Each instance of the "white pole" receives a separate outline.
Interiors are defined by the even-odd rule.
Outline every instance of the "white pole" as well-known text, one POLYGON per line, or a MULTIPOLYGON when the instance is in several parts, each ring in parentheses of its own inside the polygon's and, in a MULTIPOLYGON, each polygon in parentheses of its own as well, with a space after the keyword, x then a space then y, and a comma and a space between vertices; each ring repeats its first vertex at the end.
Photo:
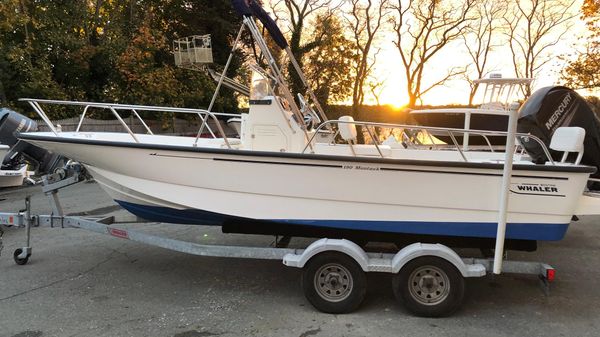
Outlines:
MULTIPOLYGON (((471 112, 466 112, 465 114, 464 127, 465 130, 470 130, 471 116, 471 112)), ((467 132, 465 132, 463 136, 463 151, 468 151, 469 141, 469 133, 467 132)))
POLYGON ((208 108, 208 112, 212 112, 212 109, 217 97, 221 87, 227 71, 233 58, 235 52, 238 46, 238 41, 239 43, 245 25, 243 23, 239 30, 231 51, 228 57, 226 64, 222 73, 220 77, 216 88, 208 108))
POLYGON ((498 222, 493 269, 493 274, 500 274, 502 269, 507 218, 510 183, 512 171, 513 159, 515 148, 515 137, 517 126, 517 114, 518 104, 513 103, 510 105, 509 116, 508 131, 506 144, 502 186, 499 204, 498 222))

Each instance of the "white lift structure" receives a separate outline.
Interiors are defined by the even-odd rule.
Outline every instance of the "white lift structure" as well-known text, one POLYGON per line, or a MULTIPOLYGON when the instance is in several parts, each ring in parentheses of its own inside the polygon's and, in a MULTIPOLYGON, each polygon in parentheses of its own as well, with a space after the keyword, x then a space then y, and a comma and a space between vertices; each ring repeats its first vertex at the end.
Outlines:
POLYGON ((179 67, 195 70, 203 69, 208 64, 213 63, 212 46, 210 35, 195 35, 178 39, 173 41, 173 49, 175 65, 179 67))
MULTIPOLYGON (((464 293, 464 278, 485 276, 493 270, 494 259, 460 257, 453 249, 440 244, 413 243, 394 253, 366 251, 354 242, 342 239, 319 239, 303 249, 294 249, 279 246, 259 247, 215 245, 206 245, 148 234, 141 231, 113 227, 114 217, 94 218, 63 215, 57 193, 60 189, 85 180, 85 173, 78 164, 70 164, 65 170, 43 178, 43 191, 48 197, 53 209, 53 215, 32 215, 29 197, 25 201, 25 209, 15 213, 0 213, 0 224, 26 228, 26 238, 24 246, 15 250, 13 254, 14 261, 19 265, 25 265, 32 255, 31 227, 46 226, 58 228, 78 228, 184 253, 203 256, 253 259, 280 260, 288 267, 303 268, 302 285, 306 297, 318 310, 329 313, 346 313, 357 309, 364 298, 367 287, 366 272, 394 273, 393 286, 395 297, 411 312, 420 316, 436 317, 449 315, 461 306, 464 293)), ((538 275, 547 294, 550 282, 554 280, 555 271, 550 265, 536 262, 503 261, 500 272, 538 275)), ((0 231, 0 254, 2 249, 2 240, 0 231)))

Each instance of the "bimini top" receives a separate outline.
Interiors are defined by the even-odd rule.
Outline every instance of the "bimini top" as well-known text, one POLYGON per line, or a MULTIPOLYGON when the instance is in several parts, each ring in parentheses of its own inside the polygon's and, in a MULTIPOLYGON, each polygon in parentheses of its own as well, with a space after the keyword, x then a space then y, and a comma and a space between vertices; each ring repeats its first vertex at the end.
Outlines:
POLYGON ((232 0, 232 5, 235 11, 240 15, 244 17, 254 17, 261 21, 261 22, 275 42, 281 49, 286 49, 288 45, 287 41, 273 19, 269 15, 260 5, 256 0, 232 0))

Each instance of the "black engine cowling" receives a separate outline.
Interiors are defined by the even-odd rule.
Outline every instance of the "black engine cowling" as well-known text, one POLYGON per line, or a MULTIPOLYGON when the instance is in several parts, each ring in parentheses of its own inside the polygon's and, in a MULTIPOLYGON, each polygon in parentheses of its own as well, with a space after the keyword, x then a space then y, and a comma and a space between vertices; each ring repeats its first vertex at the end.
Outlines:
MULTIPOLYGON (((568 126, 577 126, 585 129, 586 133, 584 141, 584 153, 581 163, 587 165, 597 167, 598 171, 591 177, 600 178, 600 121, 588 104, 581 96, 571 89, 561 86, 542 88, 533 93, 523 105, 519 111, 518 132, 531 134, 541 139, 548 147, 553 134, 559 127, 568 126)), ((529 154, 535 162, 542 163, 547 160, 543 150, 536 142, 524 140, 523 144, 529 154)), ((551 151, 554 160, 561 160, 562 153, 551 151)))
POLYGON ((35 166, 38 173, 50 173, 61 163, 62 157, 47 151, 41 148, 22 141, 17 138, 16 134, 22 132, 31 132, 37 130, 37 123, 29 118, 9 109, 0 109, 0 143, 10 146, 10 150, 4 158, 2 162, 3 167, 9 167, 25 161, 35 166))

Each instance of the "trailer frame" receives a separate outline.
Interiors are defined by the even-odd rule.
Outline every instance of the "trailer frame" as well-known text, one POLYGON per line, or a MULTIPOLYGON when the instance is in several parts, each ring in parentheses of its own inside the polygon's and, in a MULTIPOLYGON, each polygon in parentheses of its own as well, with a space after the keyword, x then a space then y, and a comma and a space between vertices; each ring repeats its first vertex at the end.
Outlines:
MULTIPOLYGON (((43 189, 53 209, 53 215, 35 215, 31 213, 31 202, 29 196, 25 200, 25 209, 14 213, 0 213, 0 225, 12 226, 26 229, 25 244, 13 252, 14 262, 22 266, 27 263, 33 252, 31 241, 32 227, 77 228, 170 250, 200 256, 250 259, 281 260, 284 265, 303 269, 303 284, 305 296, 320 311, 335 313, 344 313, 356 309, 364 297, 366 282, 361 283, 366 272, 380 272, 394 274, 394 283, 407 273, 403 270, 415 261, 437 259, 442 263, 449 263, 452 269, 459 273, 461 282, 453 288, 463 289, 462 278, 484 276, 493 270, 494 259, 461 257, 452 249, 442 244, 413 243, 393 253, 367 251, 355 243, 345 239, 318 239, 305 248, 287 248, 288 238, 275 242, 274 247, 237 246, 194 243, 146 233, 133 229, 114 227, 115 217, 85 217, 64 215, 58 196, 58 190, 84 180, 82 176, 85 172, 76 167, 56 176, 43 179, 43 189), (342 299, 333 297, 329 298, 326 292, 334 288, 331 284, 339 284, 344 277, 352 279, 353 292, 352 297, 342 299), (315 280, 320 276, 314 275, 315 261, 324 261, 323 265, 334 266, 334 271, 321 272, 329 283, 304 281, 311 278, 315 280), (317 296, 318 289, 321 295, 317 296)), ((538 276, 545 294, 549 294, 549 285, 555 276, 555 269, 546 263, 505 260, 502 266, 502 272, 534 275, 538 276)), ((443 316, 448 315, 458 308, 462 302, 462 294, 450 308, 439 311, 423 311, 418 308, 437 307, 416 303, 417 309, 408 307, 413 313, 423 316, 443 316)), ((435 285, 435 280, 424 278, 425 286, 435 285)), ((0 228, 0 255, 2 251, 2 232, 0 228)), ((134 224, 137 222, 126 222, 118 225, 134 224)), ((406 304, 407 298, 398 298, 406 304)), ((432 270, 439 270, 434 265, 432 270)))

